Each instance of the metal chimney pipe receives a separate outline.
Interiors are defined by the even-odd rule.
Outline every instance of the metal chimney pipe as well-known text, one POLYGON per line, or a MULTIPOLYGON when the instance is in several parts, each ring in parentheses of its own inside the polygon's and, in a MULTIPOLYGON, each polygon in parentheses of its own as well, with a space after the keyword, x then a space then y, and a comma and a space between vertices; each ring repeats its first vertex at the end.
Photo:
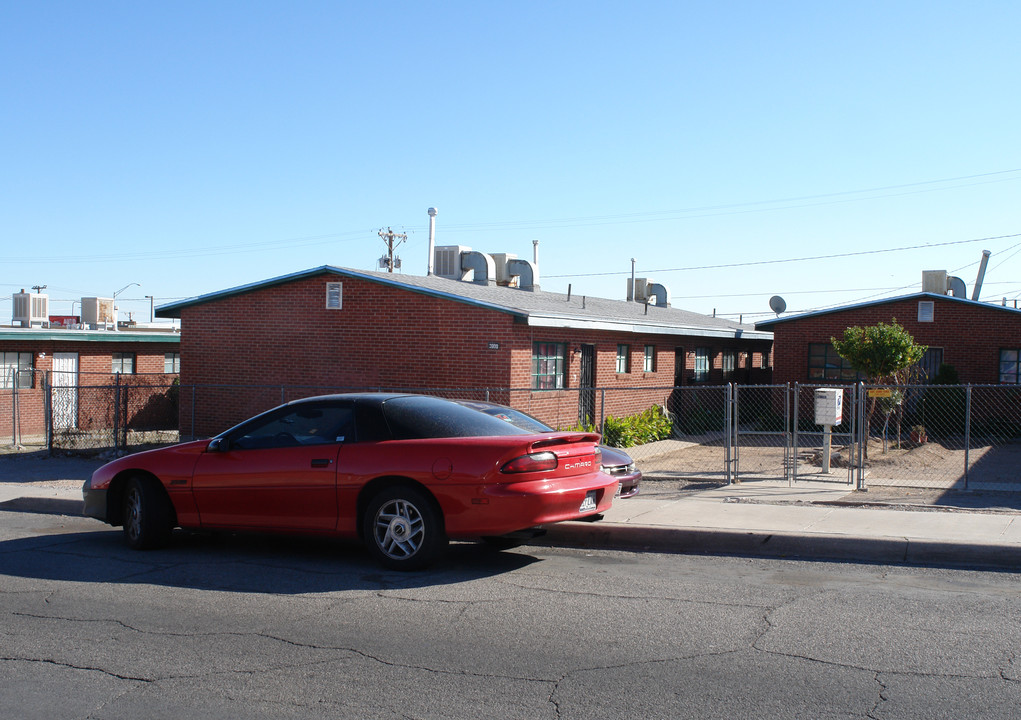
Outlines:
POLYGON ((972 296, 972 301, 978 301, 979 299, 984 277, 991 252, 983 249, 982 256, 972 296))
POLYGON ((538 256, 539 240, 535 239, 537 240, 533 240, 533 263, 537 268, 539 263, 538 256))
POLYGON ((427 276, 432 276, 434 272, 435 234, 435 218, 438 212, 436 207, 428 207, 429 223, 428 252, 427 271, 427 276))

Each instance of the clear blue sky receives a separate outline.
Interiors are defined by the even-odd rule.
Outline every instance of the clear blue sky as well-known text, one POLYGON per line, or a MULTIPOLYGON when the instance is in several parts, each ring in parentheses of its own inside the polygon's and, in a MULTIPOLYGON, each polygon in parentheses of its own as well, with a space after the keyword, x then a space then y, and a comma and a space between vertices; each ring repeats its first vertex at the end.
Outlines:
POLYGON ((46 284, 53 313, 70 313, 73 299, 124 290, 119 306, 146 321, 151 294, 158 304, 324 265, 374 270, 384 247, 376 231, 387 226, 410 233, 399 252, 405 274, 425 274, 429 206, 438 207, 437 242, 532 258, 532 240, 539 240, 542 289, 623 299, 633 257, 639 274, 669 286, 674 306, 759 320, 769 317, 768 297, 782 294, 791 312, 916 291, 925 269, 947 269, 972 287, 982 249, 993 251, 982 299, 1021 298, 1021 43, 1019 2, 523 2, 4 2, 0 3, 0 226, 5 250, 0 277, 0 314, 10 319, 10 292, 46 284))

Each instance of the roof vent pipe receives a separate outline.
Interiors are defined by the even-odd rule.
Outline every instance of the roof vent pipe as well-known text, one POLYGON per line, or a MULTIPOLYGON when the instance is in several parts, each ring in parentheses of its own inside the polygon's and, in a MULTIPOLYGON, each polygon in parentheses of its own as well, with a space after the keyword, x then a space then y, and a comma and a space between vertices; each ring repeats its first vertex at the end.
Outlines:
POLYGON ((667 287, 659 283, 648 283, 645 291, 647 304, 650 297, 655 298, 655 303, 657 307, 668 307, 670 304, 670 293, 667 287))
POLYGON ((972 301, 979 301, 981 290, 987 265, 991 252, 987 250, 983 250, 982 257, 975 284, 972 297, 972 301))
POLYGON ((536 239, 532 241, 533 243, 533 263, 537 268, 539 264, 539 240, 536 239))
POLYGON ((519 277, 519 288, 524 290, 533 291, 539 290, 539 272, 537 267, 534 263, 520 259, 512 258, 507 261, 507 272, 510 277, 519 277))
POLYGON ((427 271, 427 276, 432 276, 434 273, 435 235, 435 218, 438 212, 436 207, 431 207, 427 210, 429 217, 428 252, 427 271))
POLYGON ((488 254, 476 251, 469 251, 461 253, 461 268, 463 273, 461 279, 463 281, 466 277, 468 272, 473 272, 472 283, 483 285, 489 285, 494 282, 495 272, 495 263, 493 258, 488 254))

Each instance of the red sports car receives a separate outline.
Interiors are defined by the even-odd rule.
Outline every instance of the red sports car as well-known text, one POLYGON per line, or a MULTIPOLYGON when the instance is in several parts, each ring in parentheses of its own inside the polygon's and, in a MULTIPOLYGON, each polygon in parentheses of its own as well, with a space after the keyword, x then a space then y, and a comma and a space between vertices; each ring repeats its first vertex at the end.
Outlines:
MULTIPOLYGON (((600 444, 602 471, 614 477, 618 481, 617 498, 627 498, 638 495, 642 474, 630 456, 622 449, 600 444)), ((544 433, 555 432, 554 428, 519 410, 487 401, 467 400, 455 400, 460 404, 501 419, 527 431, 544 433)))
POLYGON ((599 434, 579 432, 531 433, 498 419, 440 398, 397 394, 357 394, 314 397, 289 403, 255 417, 215 437, 123 457, 99 468, 83 487, 86 514, 123 529, 128 546, 141 550, 166 545, 174 527, 329 534, 361 538, 375 559, 394 569, 422 568, 443 552, 449 538, 496 537, 559 521, 580 519, 604 512, 610 507, 618 481, 600 471, 599 434))

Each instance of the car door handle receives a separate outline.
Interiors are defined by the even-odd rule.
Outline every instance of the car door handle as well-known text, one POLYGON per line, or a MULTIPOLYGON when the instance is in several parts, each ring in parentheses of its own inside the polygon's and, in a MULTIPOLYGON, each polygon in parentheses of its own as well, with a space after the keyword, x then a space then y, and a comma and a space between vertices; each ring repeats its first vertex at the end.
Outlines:
POLYGON ((328 467, 333 462, 332 459, 311 459, 311 467, 317 468, 328 467))

